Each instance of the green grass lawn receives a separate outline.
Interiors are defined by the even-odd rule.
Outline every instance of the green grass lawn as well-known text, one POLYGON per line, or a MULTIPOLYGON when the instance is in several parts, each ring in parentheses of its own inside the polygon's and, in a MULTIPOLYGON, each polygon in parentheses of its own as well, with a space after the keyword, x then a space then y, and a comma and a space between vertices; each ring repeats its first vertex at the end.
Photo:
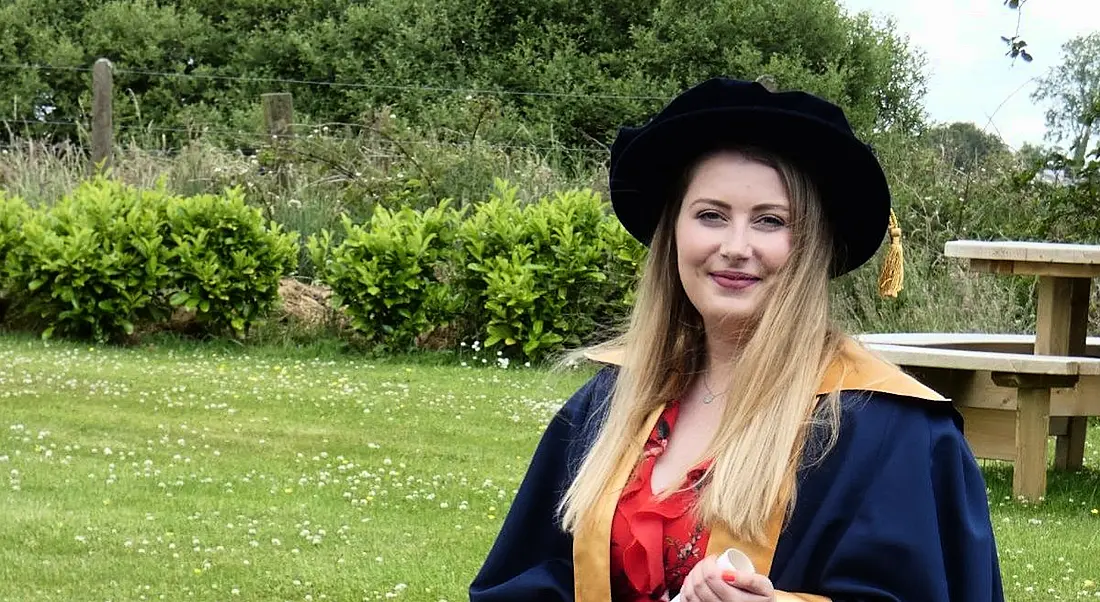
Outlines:
MULTIPOLYGON (((460 600, 496 533, 547 419, 586 376, 501 367, 490 357, 468 358, 470 366, 363 360, 331 353, 196 346, 121 349, 0 337, 0 601, 69 600, 460 600)), ((994 523, 998 533, 1006 589, 1010 600, 1100 599, 1100 436, 1092 428, 1084 473, 1053 476, 1045 504, 1024 506, 1010 499, 1011 468, 987 466, 994 523)))

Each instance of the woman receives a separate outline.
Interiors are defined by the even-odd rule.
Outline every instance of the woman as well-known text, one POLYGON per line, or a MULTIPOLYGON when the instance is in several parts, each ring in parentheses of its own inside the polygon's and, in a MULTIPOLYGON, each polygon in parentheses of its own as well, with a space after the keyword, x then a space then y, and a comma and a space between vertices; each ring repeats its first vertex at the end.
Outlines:
POLYGON ((718 602, 798 600, 1000 601, 1003 597, 983 478, 961 432, 961 420, 946 400, 841 335, 828 321, 828 282, 868 261, 880 245, 889 220, 890 196, 881 168, 870 149, 855 138, 840 108, 801 92, 772 93, 759 84, 715 78, 680 95, 643 128, 622 130, 612 149, 611 196, 616 214, 628 231, 651 248, 629 326, 623 337, 588 354, 608 365, 570 399, 549 425, 492 551, 470 589, 471 601, 522 600, 670 600, 718 602), (722 570, 715 557, 730 547, 746 553, 756 570, 722 570))

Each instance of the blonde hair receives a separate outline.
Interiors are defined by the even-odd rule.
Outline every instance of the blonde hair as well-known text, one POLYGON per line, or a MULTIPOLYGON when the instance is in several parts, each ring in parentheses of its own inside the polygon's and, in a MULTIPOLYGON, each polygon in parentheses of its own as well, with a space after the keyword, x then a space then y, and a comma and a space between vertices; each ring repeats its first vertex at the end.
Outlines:
MULTIPOLYGON (((823 421, 828 433, 822 453, 833 445, 839 425, 839 397, 833 391, 816 412, 817 392, 825 370, 838 350, 842 338, 829 322, 828 287, 832 247, 817 190, 803 172, 768 152, 745 148, 733 152, 777 169, 791 201, 792 254, 777 276, 751 333, 746 333, 742 351, 732 368, 730 387, 713 382, 715 390, 728 390, 722 421, 704 455, 712 460, 696 509, 697 518, 708 526, 721 522, 739 536, 762 544, 768 538, 768 526, 779 507, 787 517, 794 501, 796 476, 812 422, 823 421)), ((609 342, 583 351, 598 353, 614 347, 624 353, 602 426, 557 509, 565 530, 574 532, 607 489, 610 477, 621 458, 639 458, 642 451, 636 436, 648 416, 662 404, 685 394, 696 375, 706 369, 706 340, 701 316, 689 300, 678 276, 675 228, 683 194, 695 168, 690 169, 680 194, 666 206, 652 242, 628 326, 624 334, 609 342)), ((686 472, 673 481, 683 482, 686 472)))

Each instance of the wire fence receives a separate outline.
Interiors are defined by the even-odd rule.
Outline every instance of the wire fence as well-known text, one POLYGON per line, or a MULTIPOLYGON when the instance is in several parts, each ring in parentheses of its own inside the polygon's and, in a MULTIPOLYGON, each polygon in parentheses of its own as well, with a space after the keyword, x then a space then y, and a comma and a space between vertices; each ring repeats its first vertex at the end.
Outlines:
MULTIPOLYGON (((495 143, 476 138, 455 141, 406 138, 397 138, 380 134, 375 136, 369 142, 363 138, 369 133, 379 133, 367 125, 335 122, 319 123, 294 123, 289 126, 298 129, 289 139, 299 144, 315 141, 319 143, 354 143, 373 146, 391 145, 409 147, 447 148, 456 150, 482 148, 500 152, 563 153, 585 155, 595 158, 607 156, 608 151, 604 149, 560 145, 512 144, 495 143), (326 128, 330 131, 334 128, 346 128, 359 130, 359 136, 343 136, 329 133, 326 128)), ((191 127, 170 127, 151 125, 124 124, 115 126, 122 143, 151 135, 166 134, 180 135, 193 140, 212 136, 244 146, 255 147, 278 142, 277 138, 265 133, 241 130, 230 130, 207 124, 198 124, 191 127)), ((71 128, 81 132, 88 132, 92 128, 90 123, 77 121, 9 119, 0 118, 0 127, 10 124, 29 126, 47 126, 51 128, 71 128)), ((19 148, 18 144, 0 144, 0 148, 12 149, 19 148)), ((175 148, 168 153, 180 150, 175 148)))
MULTIPOLYGON (((393 145, 459 149, 477 147, 506 152, 561 153, 578 154, 593 157, 606 157, 608 148, 522 143, 500 143, 472 137, 456 140, 394 138, 371 125, 336 121, 326 121, 319 123, 293 123, 288 125, 297 140, 313 140, 325 142, 349 142, 373 134, 379 142, 393 145), (354 135, 336 135, 338 130, 355 131, 354 135)), ((123 68, 112 65, 112 74, 258 84, 289 84, 341 88, 376 89, 409 92, 430 92, 527 97, 666 101, 666 96, 598 94, 422 85, 395 85, 284 78, 171 72, 123 68)), ((273 136, 262 132, 226 128, 224 124, 196 123, 180 126, 125 124, 114 124, 113 130, 122 137, 133 140, 139 137, 159 135, 172 137, 174 143, 204 137, 214 137, 237 144, 255 146, 272 142, 273 136)), ((65 130, 64 135, 88 133, 94 128, 90 118, 63 118, 51 113, 39 119, 13 118, 0 117, 0 125, 14 135, 11 126, 22 126, 24 136, 30 128, 65 130)), ((23 63, 0 63, 0 70, 93 73, 92 67, 23 63)), ((34 133, 42 136, 57 135, 56 131, 34 133)))
MULTIPOLYGON (((440 92, 475 95, 486 95, 615 100, 643 100, 668 101, 670 97, 651 95, 634 95, 575 92, 557 92, 530 90, 513 90, 471 87, 456 87, 415 84, 400 85, 396 84, 374 84, 359 82, 339 82, 320 80, 209 74, 197 72, 171 72, 113 67, 112 72, 119 75, 137 75, 155 77, 220 81, 246 83, 301 85, 338 88, 369 89, 410 92, 440 92)), ((92 68, 72 66, 46 65, 23 63, 0 63, 0 69, 21 70, 91 72, 92 68)))

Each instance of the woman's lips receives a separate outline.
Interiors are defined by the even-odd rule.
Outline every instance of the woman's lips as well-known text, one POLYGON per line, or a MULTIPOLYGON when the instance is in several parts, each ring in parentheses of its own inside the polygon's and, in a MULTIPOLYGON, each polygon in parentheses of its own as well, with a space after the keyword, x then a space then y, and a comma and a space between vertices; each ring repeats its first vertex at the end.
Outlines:
POLYGON ((717 272, 710 274, 711 279, 717 284, 723 288, 733 290, 743 290, 751 287, 760 281, 760 278, 748 274, 728 272, 717 272))

